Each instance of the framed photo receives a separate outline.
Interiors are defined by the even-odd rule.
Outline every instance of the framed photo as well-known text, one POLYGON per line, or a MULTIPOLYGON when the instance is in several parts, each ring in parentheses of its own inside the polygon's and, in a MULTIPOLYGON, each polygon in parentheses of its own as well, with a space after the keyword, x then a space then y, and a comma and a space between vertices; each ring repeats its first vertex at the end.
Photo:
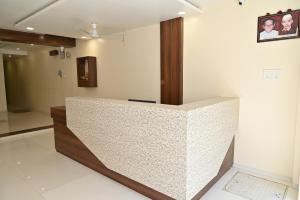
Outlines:
POLYGON ((257 42, 265 42, 279 40, 289 39, 300 38, 299 26, 300 20, 299 21, 300 15, 300 10, 296 10, 294 11, 283 12, 279 14, 278 14, 262 16, 258 18, 258 23, 257 42))

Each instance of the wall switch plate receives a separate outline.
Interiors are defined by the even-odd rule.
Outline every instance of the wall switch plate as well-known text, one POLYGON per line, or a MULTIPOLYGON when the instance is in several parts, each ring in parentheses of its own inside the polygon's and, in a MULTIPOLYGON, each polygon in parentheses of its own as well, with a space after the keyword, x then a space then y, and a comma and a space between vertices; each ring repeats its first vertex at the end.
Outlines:
POLYGON ((263 72, 263 79, 266 80, 276 80, 280 78, 281 70, 282 69, 264 69, 263 72))

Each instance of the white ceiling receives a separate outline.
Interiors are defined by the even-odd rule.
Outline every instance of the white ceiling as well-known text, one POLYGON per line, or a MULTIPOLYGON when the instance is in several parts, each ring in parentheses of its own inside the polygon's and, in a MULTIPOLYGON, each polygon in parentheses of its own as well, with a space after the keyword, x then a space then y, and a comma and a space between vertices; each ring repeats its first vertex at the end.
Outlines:
MULTIPOLYGON (((66 36, 79 38, 85 34, 79 29, 89 30, 91 22, 98 23, 98 31, 103 34, 107 34, 119 32, 139 27, 158 23, 161 21, 178 17, 178 11, 186 11, 186 16, 200 14, 196 10, 184 3, 183 0, 60 0, 52 6, 39 12, 16 26, 15 23, 21 19, 27 16, 53 1, 54 0, 0 0, 0 27, 2 28, 26 31, 26 27, 35 27, 34 32, 66 36)), ((208 0, 188 0, 199 6, 203 6, 208 0)))

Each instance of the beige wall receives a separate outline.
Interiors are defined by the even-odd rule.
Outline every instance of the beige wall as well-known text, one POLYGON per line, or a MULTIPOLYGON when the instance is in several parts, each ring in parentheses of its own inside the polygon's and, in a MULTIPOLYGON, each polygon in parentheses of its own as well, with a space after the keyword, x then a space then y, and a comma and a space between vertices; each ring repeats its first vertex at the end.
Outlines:
MULTIPOLYGON (((109 37, 101 42, 96 40, 83 43, 79 42, 75 52, 76 57, 89 55, 93 56, 97 56, 98 62, 98 83, 99 87, 95 90, 75 87, 74 90, 75 94, 84 95, 99 96, 108 98, 125 99, 131 98, 153 100, 160 101, 160 46, 159 25, 154 25, 126 32, 125 43, 122 42, 122 35, 109 37)), ((72 82, 76 82, 76 70, 73 70, 72 78, 75 78, 72 82)), ((72 66, 75 67, 75 62, 72 66)))
POLYGON ((7 109, 6 99, 5 84, 4 74, 3 61, 3 56, 4 55, 0 54, 0 112, 6 111, 7 109))
POLYGON ((48 113, 51 106, 64 105, 64 97, 78 95, 110 98, 121 99, 126 99, 130 98, 152 100, 160 101, 160 54, 159 47, 160 43, 159 32, 159 24, 137 29, 126 32, 125 42, 122 42, 122 34, 110 36, 104 40, 81 40, 77 41, 77 47, 70 50, 72 55, 70 59, 61 59, 58 57, 50 57, 48 52, 54 48, 48 48, 29 53, 30 55, 19 60, 19 70, 24 64, 27 70, 21 71, 26 80, 23 85, 26 92, 25 98, 31 109, 48 113), (97 56, 98 84, 98 88, 78 88, 77 85, 76 57, 81 57, 84 56, 97 56), (64 77, 60 78, 57 73, 60 68, 64 71, 64 77))
MULTIPOLYGON (((300 7, 298 0, 275 0, 271 2, 267 0, 258 0, 246 1, 245 6, 240 6, 234 1, 225 0, 211 4, 204 8, 204 14, 198 16, 185 19, 184 53, 184 101, 189 102, 213 96, 237 96, 241 98, 240 105, 240 114, 239 131, 236 137, 236 150, 235 163, 289 179, 293 176, 294 154, 294 144, 296 124, 297 97, 299 76, 299 65, 300 39, 256 44, 257 17, 270 12, 276 12, 280 9, 284 10, 288 8, 296 9, 300 7), (262 76, 264 68, 281 68, 281 78, 273 81, 263 80, 262 76)), ((47 111, 51 105, 63 105, 65 96, 81 95, 114 98, 121 99, 134 98, 155 100, 159 101, 160 96, 159 41, 159 24, 134 30, 128 32, 125 45, 117 37, 109 39, 103 42, 93 41, 78 42, 78 48, 71 50, 72 55, 71 59, 62 60, 48 56, 48 51, 31 54, 27 60, 29 68, 26 72, 28 79, 27 87, 29 103, 33 109, 47 111), (76 83, 76 62, 74 58, 88 55, 98 57, 98 81, 99 87, 95 89, 77 88, 76 83), (65 72, 65 77, 61 79, 56 74, 61 67, 65 72)))
POLYGON ((68 96, 73 94, 72 87, 72 79, 70 71, 72 71, 77 66, 73 66, 73 58, 66 60, 62 60, 57 57, 49 57, 49 50, 54 48, 50 48, 39 51, 31 52, 29 56, 23 57, 18 59, 18 61, 14 63, 13 67, 18 69, 18 73, 23 75, 19 80, 23 80, 21 90, 25 93, 22 97, 28 107, 32 110, 36 111, 49 112, 51 106, 64 105, 64 97, 68 96), (56 74, 59 69, 65 70, 66 74, 64 78, 61 78, 56 74))
MULTIPOLYGON (((293 183, 296 184, 300 182, 300 180, 298 181, 300 174, 300 95, 300 82, 299 80, 298 95, 298 100, 297 111, 296 128, 296 134, 294 142, 294 158, 293 175, 293 183)), ((300 200, 300 194, 299 196, 299 200, 300 200)), ((299 186, 300 188, 300 185, 299 186)))
POLYGON ((268 12, 273 13, 280 9, 285 10, 289 8, 295 9, 299 8, 299 2, 295 0, 275 0, 271 2, 267 0, 246 1, 245 6, 240 6, 234 2, 225 0, 209 6, 204 9, 204 14, 198 17, 189 18, 185 20, 184 71, 184 101, 188 102, 217 95, 228 96, 240 96, 240 115, 239 132, 236 137, 236 146, 235 163, 283 177, 291 179, 293 171, 294 141, 295 137, 297 97, 300 61, 299 57, 300 47, 300 39, 256 44, 257 17, 263 15, 268 12), (263 72, 264 68, 281 68, 280 80, 263 80, 263 72))
POLYGON ((14 55, 13 57, 4 59, 4 68, 5 80, 6 94, 8 107, 8 111, 14 111, 21 110, 25 111, 28 110, 28 102, 25 95, 26 91, 26 90, 23 89, 26 87, 26 78, 24 75, 25 72, 27 67, 25 66, 24 59, 26 57, 20 56, 18 56, 14 55))

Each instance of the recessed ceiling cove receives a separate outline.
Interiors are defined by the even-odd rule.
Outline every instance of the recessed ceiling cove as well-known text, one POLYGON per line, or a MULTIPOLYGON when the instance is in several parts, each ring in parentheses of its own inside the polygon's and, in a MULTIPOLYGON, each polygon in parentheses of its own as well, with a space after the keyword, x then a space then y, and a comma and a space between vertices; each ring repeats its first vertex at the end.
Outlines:
POLYGON ((38 0, 1 0, 0 5, 0 27, 2 28, 26 31, 26 27, 34 27, 34 32, 79 38, 83 36, 82 29, 87 30, 91 27, 91 23, 97 23, 97 31, 101 34, 110 34, 132 29, 157 23, 161 21, 179 17, 178 12, 184 11, 186 16, 195 15, 199 14, 201 10, 198 0, 110 0, 38 0))

